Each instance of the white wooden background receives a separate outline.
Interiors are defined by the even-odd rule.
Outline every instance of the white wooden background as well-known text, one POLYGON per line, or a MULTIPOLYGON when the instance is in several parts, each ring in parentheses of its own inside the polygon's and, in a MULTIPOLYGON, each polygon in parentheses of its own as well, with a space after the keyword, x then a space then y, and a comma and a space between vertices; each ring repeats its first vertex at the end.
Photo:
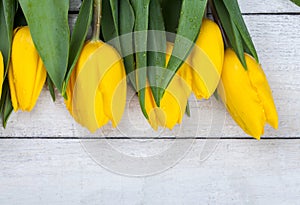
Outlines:
MULTIPOLYGON (((140 139, 143 134, 140 128, 147 125, 142 119, 135 100, 128 97, 128 107, 121 127, 123 133, 111 129, 110 125, 106 126, 94 135, 90 135, 87 131, 76 124, 66 110, 61 96, 53 103, 47 90, 43 91, 35 108, 31 113, 13 113, 6 129, 0 129, 0 204, 194 204, 300 204, 300 198, 300 62, 300 9, 287 0, 270 0, 260 1, 240 0, 240 5, 259 55, 261 63, 269 80, 279 113, 279 130, 275 131, 267 126, 262 141, 256 141, 245 135, 234 123, 221 105, 212 100, 201 102, 192 102, 192 112, 201 114, 200 128, 196 134, 197 122, 189 122, 181 132, 183 138, 176 141, 183 144, 195 136, 194 144, 183 159, 166 171, 146 177, 128 177, 105 169, 93 160, 81 144, 85 136, 94 137, 101 141, 103 136, 110 137, 109 143, 121 152, 138 157, 162 152, 175 139, 140 139), (217 134, 209 129, 211 120, 217 123, 212 126, 218 128, 217 134), (125 127, 129 122, 135 122, 137 131, 125 127), (134 140, 125 138, 134 136, 134 140)), ((70 24, 74 22, 81 0, 73 0, 71 4, 70 24)), ((128 166, 126 162, 111 156, 111 160, 124 167, 128 166)), ((173 135, 165 133, 160 138, 166 138, 173 135)))

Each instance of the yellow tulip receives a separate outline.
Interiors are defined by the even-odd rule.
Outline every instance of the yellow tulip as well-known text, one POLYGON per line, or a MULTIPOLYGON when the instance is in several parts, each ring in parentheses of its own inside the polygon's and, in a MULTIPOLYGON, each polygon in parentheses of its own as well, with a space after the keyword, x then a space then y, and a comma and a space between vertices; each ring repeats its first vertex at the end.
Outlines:
POLYGON ((114 48, 101 41, 88 41, 83 48, 77 63, 72 72, 66 91, 68 98, 65 102, 67 108, 76 121, 93 132, 110 121, 115 128, 121 119, 125 108, 126 100, 126 75, 122 59, 114 48))
POLYGON ((266 122, 276 129, 278 128, 278 116, 270 88, 265 75, 260 65, 250 55, 246 54, 245 55, 247 66, 247 72, 243 67, 234 51, 231 49, 226 49, 221 81, 218 88, 218 93, 232 117, 241 128, 248 134, 257 139, 264 133, 264 126, 266 122))
POLYGON ((46 79, 46 70, 40 57, 36 49, 32 40, 30 32, 29 27, 26 26, 15 29, 12 45, 12 50, 11 57, 8 74, 9 84, 10 87, 12 104, 15 111, 19 109, 23 111, 30 111, 34 107, 42 89, 46 79))
POLYGON ((4 73, 4 66, 2 53, 0 51, 0 97, 1 99, 2 91, 3 79, 4 75, 3 77, 4 73))
MULTIPOLYGON (((152 94, 151 89, 147 83, 145 98, 145 103, 146 111, 149 117, 148 120, 153 129, 157 130, 158 126, 165 127, 172 129, 177 123, 181 123, 187 104, 188 99, 191 93, 191 91, 189 87, 183 79, 179 75, 175 75, 174 77, 165 91, 165 93, 160 103, 160 107, 157 107, 154 98, 152 94)), ((173 49, 173 44, 168 42, 167 47, 166 63, 169 61, 171 53, 173 49)), ((183 64, 181 68, 182 69, 188 65, 183 64)))
POLYGON ((185 69, 179 69, 178 74, 183 78, 190 87, 197 98, 200 99, 204 98, 207 99, 213 94, 217 87, 221 75, 224 56, 224 46, 221 31, 216 23, 208 19, 204 19, 202 23, 199 35, 195 43, 195 46, 192 51, 186 62, 190 66, 186 66, 185 69))

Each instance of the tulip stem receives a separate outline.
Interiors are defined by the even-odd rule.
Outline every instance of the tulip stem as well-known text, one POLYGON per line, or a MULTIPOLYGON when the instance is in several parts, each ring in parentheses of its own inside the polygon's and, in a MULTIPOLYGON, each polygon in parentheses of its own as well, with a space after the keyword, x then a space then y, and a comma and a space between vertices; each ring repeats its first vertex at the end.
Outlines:
POLYGON ((93 18, 93 34, 92 41, 98 41, 100 36, 100 29, 102 14, 102 0, 94 0, 93 18))

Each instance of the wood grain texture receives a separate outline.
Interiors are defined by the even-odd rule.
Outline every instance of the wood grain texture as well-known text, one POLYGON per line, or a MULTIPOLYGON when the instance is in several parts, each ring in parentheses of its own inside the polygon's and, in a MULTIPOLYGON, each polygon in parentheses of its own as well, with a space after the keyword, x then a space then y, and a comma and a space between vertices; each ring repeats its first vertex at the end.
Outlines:
MULTIPOLYGON (((249 140, 220 140, 216 149, 207 160, 201 160, 201 155, 203 140, 197 140, 190 151, 184 159, 170 169, 159 174, 147 177, 126 177, 112 173, 95 163, 82 148, 78 140, 1 140, 0 149, 0 204, 7 204, 70 204, 120 204, 179 204, 296 204, 300 199, 300 178, 299 174, 300 168, 300 140, 265 140, 261 141, 249 140)), ((145 142, 140 142, 140 146, 129 146, 129 142, 125 140, 115 140, 114 146, 120 149, 134 148, 136 155, 144 155, 146 150, 160 150, 156 145, 144 146, 145 142)), ((113 158, 109 160, 117 160, 113 158)))
MULTIPOLYGON (((300 137, 299 119, 300 113, 300 85, 299 83, 300 75, 300 37, 298 34, 300 30, 300 15, 282 15, 278 16, 268 15, 250 15, 245 17, 245 21, 248 26, 259 55, 261 63, 264 69, 270 84, 278 110, 280 119, 279 130, 274 130, 266 125, 265 137, 300 137)), ((22 113, 20 112, 12 114, 6 129, 1 128, 0 137, 78 137, 91 136, 88 132, 75 123, 66 110, 62 98, 58 97, 57 103, 52 103, 50 96, 45 89, 41 95, 34 110, 30 113, 22 113)), ((188 137, 227 137, 231 138, 238 137, 247 137, 226 112, 221 104, 217 104, 213 99, 209 101, 192 102, 191 112, 198 116, 194 116, 196 120, 191 120, 185 123, 181 136, 188 137), (218 134, 212 133, 211 126, 212 119, 215 127, 218 127, 218 134), (198 126, 199 128, 197 134, 195 131, 198 126)), ((98 136, 120 137, 131 136, 144 136, 145 132, 136 132, 136 130, 129 130, 131 122, 141 128, 148 126, 140 112, 138 102, 131 91, 128 97, 127 109, 124 116, 121 126, 123 132, 125 128, 125 134, 117 130, 113 130, 110 125, 106 126, 94 135, 98 136)), ((70 19, 70 23, 74 22, 73 20, 76 15, 72 15, 70 19)), ((173 135, 172 132, 167 132, 162 136, 173 135)), ((148 132, 153 136, 157 136, 157 134, 148 132)))
POLYGON ((277 13, 277 14, 281 13, 285 13, 296 12, 296 13, 300 12, 300 8, 295 5, 288 0, 274 0, 254 1, 242 0, 238 0, 241 10, 244 13, 254 14, 257 13, 277 13))

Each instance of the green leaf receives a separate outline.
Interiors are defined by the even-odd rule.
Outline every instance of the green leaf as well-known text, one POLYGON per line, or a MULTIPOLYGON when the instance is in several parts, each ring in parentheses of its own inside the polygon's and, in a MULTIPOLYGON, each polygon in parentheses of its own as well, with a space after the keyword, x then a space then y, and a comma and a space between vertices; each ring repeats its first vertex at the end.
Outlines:
POLYGON ((64 83, 64 86, 62 94, 64 95, 70 77, 74 67, 75 66, 80 55, 82 49, 91 23, 93 11, 93 0, 84 0, 82 3, 72 34, 71 39, 69 51, 69 54, 68 67, 66 79, 64 83))
POLYGON ((5 99, 5 102, 3 110, 2 117, 3 127, 6 128, 7 123, 10 116, 13 110, 12 103, 10 97, 10 92, 8 92, 5 99))
POLYGON ((135 41, 136 59, 137 75, 137 88, 139 99, 140 105, 143 113, 146 118, 148 119, 148 115, 145 108, 145 95, 147 75, 147 36, 148 24, 149 8, 150 0, 131 0, 131 3, 134 9, 135 13, 135 27, 134 29, 135 33, 134 37, 135 41))
POLYGON ((188 100, 187 102, 186 108, 185 112, 188 117, 191 117, 190 107, 189 102, 188 100))
MULTIPOLYGON (((165 23, 165 28, 167 32, 176 33, 177 31, 178 26, 179 22, 181 8, 182 4, 182 0, 161 0, 161 4, 163 16, 165 23)), ((174 41, 176 39, 169 39, 174 41)))
MULTIPOLYGON (((222 25, 222 28, 225 32, 227 39, 228 37, 229 43, 234 42, 234 36, 232 28, 231 21, 229 14, 223 2, 219 0, 214 0, 213 3, 213 5, 217 13, 217 17, 218 17, 222 25)), ((233 46, 232 44, 231 46, 233 46)))
POLYGON ((7 89, 7 85, 6 87, 5 82, 4 80, 2 88, 2 93, 0 97, 1 97, 0 100, 1 98, 0 103, 0 110, 2 116, 2 113, 5 101, 7 89))
POLYGON ((239 60, 240 60, 244 68, 247 70, 247 66, 246 61, 244 55, 243 41, 241 36, 236 26, 232 20, 231 19, 231 23, 233 32, 235 39, 234 37, 235 43, 234 41, 235 46, 234 48, 235 52, 238 56, 239 60))
POLYGON ((160 87, 162 88, 160 93, 159 100, 163 97, 164 91, 167 87, 175 74, 189 54, 193 47, 193 43, 195 42, 201 27, 202 21, 206 8, 207 4, 207 0, 183 0, 178 29, 177 35, 176 37, 173 51, 167 66, 167 72, 166 70, 160 79, 160 87))
POLYGON ((300 0, 291 0, 292 2, 299 6, 300 6, 300 0))
POLYGON ((217 89, 216 89, 214 93, 215 94, 213 94, 217 101, 220 101, 220 97, 219 97, 217 89))
POLYGON ((119 35, 119 28, 118 23, 119 25, 118 21, 119 23, 119 11, 118 0, 110 0, 110 6, 113 19, 114 27, 115 27, 117 36, 119 35))
POLYGON ((135 65, 133 53, 133 37, 127 33, 132 33, 134 29, 135 17, 134 12, 129 0, 125 0, 119 1, 113 0, 103 0, 103 15, 101 27, 103 36, 105 41, 113 45, 119 52, 123 58, 126 72, 131 83, 136 90, 136 83, 135 74, 133 74, 134 68, 135 70, 135 65), (120 36, 120 38, 116 37, 120 36))
POLYGON ((256 60, 257 62, 259 61, 258 58, 257 53, 256 51, 250 35, 248 31, 247 27, 243 19, 237 0, 224 0, 224 3, 229 13, 230 17, 236 26, 239 31, 240 35, 242 36, 243 40, 250 51, 252 55, 256 60))
POLYGON ((9 63, 11 52, 12 37, 13 33, 14 18, 16 11, 16 6, 17 4, 15 0, 4 0, 0 2, 0 40, 0 49, 2 53, 4 61, 5 68, 4 72, 4 76, 6 76, 9 64, 9 63))
POLYGON ((68 18, 69 0, 51 0, 53 1, 45 0, 34 1, 32 0, 19 0, 19 2, 29 26, 33 41, 51 79, 59 91, 62 92, 62 88, 66 73, 67 69, 68 62, 69 48, 69 34, 70 34, 68 22, 68 18))
POLYGON ((232 21, 228 12, 223 2, 219 0, 214 0, 214 5, 222 25, 222 27, 231 46, 237 55, 245 69, 247 67, 246 65, 246 61, 244 55, 243 42, 241 37, 235 25, 232 21))
MULTIPOLYGON (((117 0, 110 0, 110 5, 112 16, 113 21, 115 30, 116 32, 116 37, 118 37, 120 35, 119 32, 119 1, 117 0)), ((119 53, 121 53, 121 49, 120 40, 121 39, 117 38, 112 41, 110 43, 117 49, 119 53)))
POLYGON ((134 12, 129 0, 122 0, 120 1, 119 22, 119 28, 120 40, 121 48, 122 52, 121 52, 124 59, 124 63, 127 75, 134 88, 135 86, 136 88, 136 81, 134 73, 135 68, 133 45, 133 38, 131 34, 132 33, 134 28, 135 18, 134 12))
POLYGON ((1 99, 1 108, 2 124, 4 128, 5 128, 10 115, 12 113, 13 109, 10 95, 9 84, 7 78, 6 79, 3 84, 3 89, 1 99))
POLYGON ((52 99, 54 103, 56 99, 54 85, 50 77, 49 76, 48 74, 47 76, 47 83, 50 94, 52 98, 52 99))
POLYGON ((9 95, 7 95, 5 103, 2 117, 3 127, 6 128, 7 123, 10 116, 13 110, 12 103, 10 99, 10 93, 7 94, 9 95))
POLYGON ((101 28, 102 34, 105 41, 107 42, 117 37, 117 33, 116 29, 114 25, 114 20, 112 16, 112 11, 110 5, 110 0, 102 0, 102 13, 101 28))
POLYGON ((148 54, 147 58, 148 62, 148 67, 147 71, 149 83, 156 103, 159 107, 160 103, 159 98, 160 88, 158 82, 166 63, 166 36, 163 16, 161 10, 160 4, 158 0, 151 0, 149 10, 149 22, 148 45, 148 54))

